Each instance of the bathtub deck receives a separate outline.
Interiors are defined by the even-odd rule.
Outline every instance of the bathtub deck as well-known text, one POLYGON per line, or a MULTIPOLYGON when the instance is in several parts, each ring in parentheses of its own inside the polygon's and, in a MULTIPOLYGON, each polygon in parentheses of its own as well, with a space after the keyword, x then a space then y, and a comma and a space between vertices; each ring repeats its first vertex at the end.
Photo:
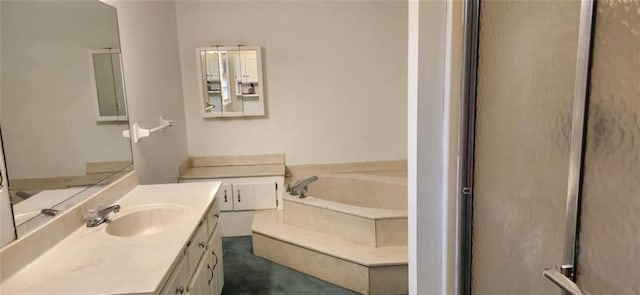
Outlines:
POLYGON ((266 210, 255 213, 252 227, 254 255, 264 258, 318 278, 363 294, 379 295, 398 294, 408 294, 408 250, 406 246, 383 247, 372 247, 352 242, 330 235, 283 223, 283 215, 281 210, 266 210))
POLYGON ((406 246, 384 247, 377 248, 363 245, 338 238, 331 235, 324 234, 298 227, 285 224, 283 220, 282 210, 265 210, 263 211, 257 211, 254 216, 252 231, 266 236, 318 252, 332 256, 361 265, 366 266, 406 265, 408 261, 408 249, 406 246))

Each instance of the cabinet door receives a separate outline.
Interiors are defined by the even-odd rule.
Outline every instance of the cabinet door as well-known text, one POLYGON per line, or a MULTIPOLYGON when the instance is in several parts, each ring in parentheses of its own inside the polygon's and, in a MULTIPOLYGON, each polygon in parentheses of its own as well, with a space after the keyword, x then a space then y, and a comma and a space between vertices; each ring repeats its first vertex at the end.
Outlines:
POLYGON ((206 248, 207 238, 207 225, 205 222, 201 222, 189 243, 186 249, 187 264, 188 274, 192 273, 195 269, 199 260, 206 248))
POLYGON ((211 294, 217 295, 221 294, 223 288, 224 282, 223 259, 223 252, 222 247, 221 234, 219 228, 216 228, 214 232, 211 236, 208 242, 208 250, 207 254, 209 259, 208 260, 212 267, 212 280, 209 282, 212 292, 211 294))
POLYGON ((215 199, 213 204, 207 213, 205 219, 206 217, 207 225, 207 236, 210 236, 219 222, 219 211, 220 213, 219 205, 221 201, 220 199, 215 199))
POLYGON ((236 211, 243 210, 268 209, 277 207, 276 198, 276 186, 275 182, 255 182, 257 183, 239 184, 233 184, 234 196, 234 208, 236 211))
POLYGON ((160 294, 163 295, 176 295, 185 294, 187 286, 187 273, 188 271, 186 265, 186 257, 182 256, 179 260, 178 264, 177 264, 160 294))
POLYGON ((187 289, 187 293, 193 295, 210 294, 211 290, 209 283, 213 277, 213 271, 211 267, 210 260, 206 254, 202 256, 198 266, 192 276, 187 289))
POLYGON ((244 58, 244 67, 243 67, 245 71, 243 76, 243 80, 248 82, 252 82, 254 83, 258 82, 258 68, 257 57, 248 56, 244 58))
POLYGON ((218 191, 216 195, 217 200, 218 199, 220 206, 220 211, 232 211, 234 210, 233 199, 233 193, 232 184, 227 183, 223 183, 218 191))

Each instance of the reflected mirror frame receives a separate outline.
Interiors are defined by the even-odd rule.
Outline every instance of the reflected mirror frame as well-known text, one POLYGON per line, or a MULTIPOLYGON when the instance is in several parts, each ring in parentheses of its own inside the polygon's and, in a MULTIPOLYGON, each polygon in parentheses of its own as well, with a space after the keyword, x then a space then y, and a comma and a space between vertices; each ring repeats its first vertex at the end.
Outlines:
POLYGON ((90 68, 89 73, 92 92, 94 103, 94 111, 97 122, 111 122, 115 121, 128 122, 128 114, 126 89, 124 81, 124 74, 122 61, 122 57, 120 49, 114 48, 105 48, 99 49, 89 50, 89 62, 90 68), (103 116, 100 109, 100 97, 98 89, 95 61, 95 55, 99 54, 109 54, 111 58, 111 70, 113 83, 115 104, 116 106, 116 116, 103 116), (116 79, 116 75, 114 73, 114 68, 113 59, 114 55, 118 57, 119 70, 119 75, 121 79, 116 79), (118 91, 117 87, 119 84, 122 89, 122 102, 119 102, 118 97, 118 91), (122 103, 122 107, 125 115, 119 115, 120 103, 122 103))

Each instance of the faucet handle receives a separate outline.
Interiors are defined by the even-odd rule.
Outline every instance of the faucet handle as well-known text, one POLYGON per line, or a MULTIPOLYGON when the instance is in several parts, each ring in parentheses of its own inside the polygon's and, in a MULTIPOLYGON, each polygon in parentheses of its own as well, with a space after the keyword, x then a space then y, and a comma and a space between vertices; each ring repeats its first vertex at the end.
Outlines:
POLYGON ((89 209, 86 216, 87 220, 89 220, 94 219, 98 217, 98 209, 89 209))

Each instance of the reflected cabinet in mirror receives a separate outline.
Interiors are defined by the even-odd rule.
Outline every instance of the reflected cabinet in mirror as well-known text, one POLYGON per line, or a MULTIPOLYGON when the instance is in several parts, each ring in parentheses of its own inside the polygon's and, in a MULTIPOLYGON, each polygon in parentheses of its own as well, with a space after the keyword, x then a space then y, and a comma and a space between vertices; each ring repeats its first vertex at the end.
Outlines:
POLYGON ((95 89, 94 94, 94 104, 96 120, 101 122, 112 121, 127 121, 127 116, 125 100, 125 94, 120 52, 111 48, 96 50, 90 50, 89 60, 92 88, 95 89))
POLYGON ((0 124, 8 185, 2 192, 11 201, 18 238, 53 218, 61 212, 101 189, 104 185, 131 170, 132 158, 130 140, 121 136, 123 130, 128 130, 124 84, 122 71, 116 9, 96 0, 81 1, 0 1, 0 8, 0 50, 1 81, 0 100, 0 124))
POLYGON ((264 98, 262 72, 261 51, 260 47, 244 46, 235 46, 231 47, 205 47, 197 49, 197 54, 199 69, 198 73, 201 80, 202 114, 204 118, 219 117, 229 117, 260 116, 264 115, 264 98))

